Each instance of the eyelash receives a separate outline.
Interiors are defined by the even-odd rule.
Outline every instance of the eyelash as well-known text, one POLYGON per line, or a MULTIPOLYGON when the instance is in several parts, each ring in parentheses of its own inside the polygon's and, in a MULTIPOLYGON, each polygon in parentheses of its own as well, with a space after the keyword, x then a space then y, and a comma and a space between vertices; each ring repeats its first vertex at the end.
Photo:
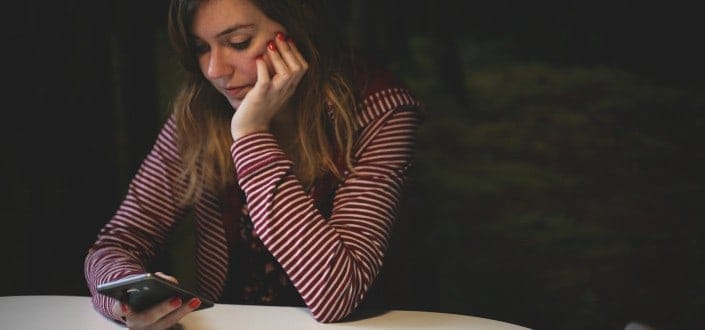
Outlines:
POLYGON ((252 39, 248 39, 244 41, 237 43, 228 43, 228 45, 232 48, 236 50, 244 50, 248 48, 252 39))
MULTIPOLYGON (((237 50, 244 50, 248 48, 250 44, 252 39, 251 38, 242 42, 236 43, 229 42, 228 45, 231 48, 237 50)), ((196 55, 201 55, 209 51, 209 47, 206 45, 198 45, 194 46, 194 51, 196 55)))

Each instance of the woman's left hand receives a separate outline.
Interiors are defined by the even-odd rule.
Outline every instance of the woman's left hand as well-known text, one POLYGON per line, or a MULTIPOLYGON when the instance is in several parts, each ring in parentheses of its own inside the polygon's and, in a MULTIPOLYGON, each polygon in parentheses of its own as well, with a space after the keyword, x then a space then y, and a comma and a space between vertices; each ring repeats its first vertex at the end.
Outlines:
POLYGON ((253 87, 247 94, 238 108, 235 112, 231 121, 231 133, 234 140, 251 133, 268 130, 272 119, 287 105, 308 68, 308 64, 290 39, 278 32, 276 37, 268 43, 265 57, 269 59, 274 72, 271 76, 264 58, 260 57, 256 59, 257 73, 257 81, 253 87))

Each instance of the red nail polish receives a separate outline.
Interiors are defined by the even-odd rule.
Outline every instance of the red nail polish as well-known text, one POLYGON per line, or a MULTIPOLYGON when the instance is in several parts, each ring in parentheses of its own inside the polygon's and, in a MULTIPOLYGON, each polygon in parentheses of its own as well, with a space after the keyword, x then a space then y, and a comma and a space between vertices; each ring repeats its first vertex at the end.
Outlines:
POLYGON ((276 38, 281 41, 286 41, 287 38, 285 37, 283 33, 279 32, 276 33, 276 38))
POLYGON ((120 306, 121 310, 123 313, 127 313, 128 311, 128 307, 125 303, 121 303, 120 306))
POLYGON ((269 41, 267 45, 267 46, 271 51, 275 51, 276 50, 276 46, 275 46, 273 41, 269 41))
POLYGON ((171 299, 169 303, 170 303, 170 305, 174 307, 178 307, 180 306, 182 302, 180 298, 179 297, 175 297, 171 299))
POLYGON ((193 298, 189 303, 189 308, 190 306, 193 310, 201 305, 201 303, 200 299, 196 298, 193 298))

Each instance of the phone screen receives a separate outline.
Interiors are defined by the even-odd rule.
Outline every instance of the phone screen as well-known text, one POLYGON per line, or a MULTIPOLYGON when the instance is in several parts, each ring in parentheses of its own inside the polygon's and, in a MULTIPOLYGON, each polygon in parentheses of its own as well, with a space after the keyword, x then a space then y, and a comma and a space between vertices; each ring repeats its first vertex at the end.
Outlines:
POLYGON ((181 297, 182 301, 187 302, 192 298, 196 297, 202 300, 198 310, 214 306, 212 302, 180 287, 176 284, 150 273, 147 273, 128 277, 107 283, 98 285, 97 289, 99 293, 113 297, 129 305, 134 311, 139 312, 147 309, 159 303, 177 296, 181 297))

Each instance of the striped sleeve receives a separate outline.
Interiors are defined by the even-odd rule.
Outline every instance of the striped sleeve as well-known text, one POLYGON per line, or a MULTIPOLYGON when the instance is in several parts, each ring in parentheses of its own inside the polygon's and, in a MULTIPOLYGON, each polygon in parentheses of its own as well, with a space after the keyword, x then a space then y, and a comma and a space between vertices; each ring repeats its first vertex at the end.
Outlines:
POLYGON ((416 129, 419 121, 418 104, 402 91, 396 91, 392 96, 366 102, 360 120, 364 127, 358 140, 353 171, 347 175, 335 194, 332 217, 326 221, 291 171, 292 163, 284 154, 273 135, 261 132, 244 136, 232 145, 231 150, 241 187, 245 193, 256 233, 286 271, 316 320, 320 322, 335 322, 349 315, 363 299, 380 269, 394 222, 399 200, 406 178, 406 172, 412 163, 416 129))
POLYGON ((175 138, 175 128, 173 120, 169 120, 161 131, 154 146, 141 165, 129 186, 127 194, 114 216, 100 231, 96 241, 88 251, 84 264, 85 276, 95 309, 106 317, 119 320, 112 312, 113 300, 97 293, 96 288, 98 284, 146 271, 146 261, 157 253, 157 249, 165 242, 166 238, 181 210, 177 209, 173 186, 179 170, 175 138))

